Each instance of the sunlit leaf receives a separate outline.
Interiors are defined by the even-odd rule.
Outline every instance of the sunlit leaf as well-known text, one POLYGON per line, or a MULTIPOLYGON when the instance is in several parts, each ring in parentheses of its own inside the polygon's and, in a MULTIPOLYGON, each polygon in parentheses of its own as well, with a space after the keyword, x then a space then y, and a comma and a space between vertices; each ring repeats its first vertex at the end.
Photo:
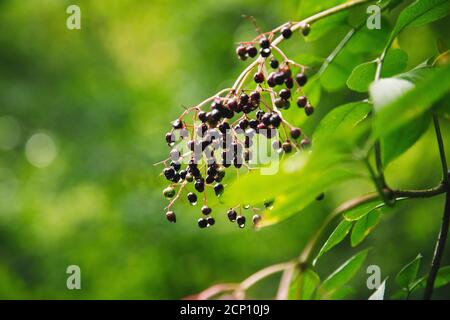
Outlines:
POLYGON ((390 37, 390 42, 406 27, 409 25, 419 25, 431 22, 443 17, 449 14, 449 4, 448 0, 417 0, 402 11, 399 16, 390 37))
MULTIPOLYGON (((370 83, 374 81, 377 65, 375 62, 366 62, 355 67, 347 80, 347 86, 351 89, 355 91, 362 92, 367 92, 369 88, 370 83)), ((400 49, 393 49, 388 52, 384 61, 381 73, 381 77, 389 77, 395 75, 404 70, 407 64, 407 56, 406 52, 400 49)))
POLYGON ((314 265, 318 259, 325 253, 338 244, 343 240, 349 232, 353 224, 353 223, 343 219, 331 234, 322 247, 314 261, 314 265))
MULTIPOLYGON (((405 94, 383 106, 377 113, 374 120, 374 131, 375 137, 380 137, 387 136, 396 129, 406 124, 420 116, 426 111, 432 107, 434 103, 446 94, 450 88, 450 66, 439 68, 429 76, 417 84, 415 88, 408 91, 405 94)), ((376 108, 375 100, 382 102, 385 95, 385 90, 392 90, 392 86, 380 85, 376 82, 371 85, 370 92, 376 108)), ((389 80, 390 79, 383 79, 379 82, 389 80)), ((409 81, 402 80, 410 83, 409 81)))
POLYGON ((351 237, 351 245, 354 247, 361 243, 369 234, 378 223, 380 219, 380 214, 379 210, 375 209, 356 222, 352 230, 351 237))

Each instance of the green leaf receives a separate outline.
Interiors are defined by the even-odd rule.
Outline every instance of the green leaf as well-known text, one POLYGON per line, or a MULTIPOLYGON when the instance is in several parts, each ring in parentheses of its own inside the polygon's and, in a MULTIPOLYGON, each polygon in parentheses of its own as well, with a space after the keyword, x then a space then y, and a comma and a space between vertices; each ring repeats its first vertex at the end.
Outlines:
POLYGON ((384 206, 384 205, 383 201, 376 199, 361 204, 349 210, 343 212, 343 215, 345 219, 349 221, 353 221, 358 220, 362 218, 370 212, 377 208, 384 206))
POLYGON ((344 285, 354 277, 358 271, 362 266, 366 258, 368 253, 368 248, 358 253, 352 257, 348 260, 336 270, 328 277, 324 281, 318 289, 318 291, 321 297, 325 298, 344 285))
POLYGON ((415 144, 416 141, 425 133, 428 128, 431 121, 431 114, 427 114, 423 116, 418 118, 411 121, 407 124, 395 130, 381 140, 382 153, 383 159, 383 164, 385 167, 393 160, 402 154, 415 144))
POLYGON ((328 113, 322 120, 317 127, 314 133, 313 140, 314 144, 328 143, 329 140, 336 136, 343 135, 348 131, 351 130, 364 120, 371 111, 371 105, 366 102, 353 102, 335 108, 328 113))
MULTIPOLYGON (((355 67, 347 80, 347 86, 351 89, 358 92, 367 92, 369 88, 370 83, 375 79, 375 75, 377 67, 376 62, 366 62, 355 67)), ((390 77, 397 74, 402 71, 406 68, 408 56, 407 56, 406 52, 400 49, 391 49, 387 54, 384 61, 381 73, 381 77, 390 77)))
MULTIPOLYGON (((267 175, 255 178, 253 182, 245 180, 246 184, 242 184, 243 177, 239 183, 244 189, 249 190, 261 189, 259 182, 275 183, 282 187, 277 190, 270 189, 262 193, 268 195, 263 199, 252 192, 252 203, 262 202, 266 199, 270 199, 274 198, 274 204, 263 212, 263 218, 260 224, 262 228, 282 221, 301 211, 308 205, 314 201, 317 195, 325 191, 330 187, 339 182, 355 177, 355 173, 351 172, 351 168, 338 167, 334 165, 327 169, 322 170, 312 165, 292 176, 286 175, 271 176, 270 180, 267 175), (285 193, 280 193, 279 189, 283 190, 287 187, 297 190, 294 182, 302 181, 302 185, 298 191, 290 192, 286 189, 285 193), (296 179, 297 174, 303 178, 296 179)), ((242 194, 239 198, 242 203, 248 203, 248 196, 242 194)))
POLYGON ((396 276, 395 280, 398 285, 403 288, 409 288, 412 283, 416 280, 419 269, 422 256, 420 253, 415 259, 402 268, 398 274, 396 276))
POLYGON ((402 11, 399 16, 390 37, 389 43, 391 43, 396 36, 406 27, 409 25, 419 25, 431 22, 443 17, 449 13, 448 0, 417 0, 402 11))
POLYGON ((382 284, 378 287, 368 299, 369 300, 384 300, 385 289, 386 285, 386 280, 384 280, 382 284))
MULTIPOLYGON (((450 282, 450 266, 445 266, 440 268, 437 274, 434 285, 434 288, 439 288, 448 285, 450 282)), ((426 275, 415 282, 414 289, 421 288, 425 287, 427 279, 428 279, 428 275, 426 275)))
POLYGON ((328 299, 333 300, 341 300, 345 299, 349 296, 355 293, 356 290, 352 287, 348 286, 342 286, 334 291, 333 293, 328 296, 328 299))
POLYGON ((352 230, 351 239, 351 245, 354 247, 361 243, 369 234, 378 223, 380 220, 380 211, 375 209, 375 210, 370 212, 362 218, 356 222, 352 230))
POLYGON ((313 265, 314 265, 321 256, 335 246, 341 242, 346 236, 349 232, 353 224, 353 223, 343 219, 331 234, 322 247, 319 252, 317 256, 314 260, 313 265))
POLYGON ((433 104, 446 94, 450 88, 450 65, 438 69, 418 84, 411 90, 412 85, 409 81, 398 79, 395 81, 402 81, 408 83, 409 90, 398 98, 390 99, 388 103, 383 103, 386 90, 395 91, 401 91, 405 92, 404 88, 405 84, 403 84, 403 88, 394 88, 386 83, 379 85, 384 81, 389 81, 394 78, 382 79, 372 84, 369 91, 374 102, 374 105, 377 110, 376 102, 381 103, 378 107, 374 121, 374 134, 375 138, 387 136, 395 130, 415 119, 431 108, 433 104))
MULTIPOLYGON (((318 105, 320 101, 322 90, 320 81, 318 76, 314 74, 314 76, 310 78, 306 85, 302 88, 303 94, 304 94, 308 97, 308 101, 314 106, 318 105)), ((294 95, 292 101, 296 101, 298 97, 301 94, 300 91, 294 95)))
POLYGON ((305 37, 305 41, 312 42, 318 40, 330 32, 336 30, 337 27, 341 26, 346 25, 347 15, 349 14, 345 11, 343 11, 330 16, 326 19, 322 19, 317 21, 311 25, 311 30, 308 36, 305 37))
POLYGON ((320 283, 320 277, 311 269, 309 268, 297 275, 297 276, 291 284, 289 291, 289 300, 309 300, 313 299, 313 295, 317 287, 320 283))

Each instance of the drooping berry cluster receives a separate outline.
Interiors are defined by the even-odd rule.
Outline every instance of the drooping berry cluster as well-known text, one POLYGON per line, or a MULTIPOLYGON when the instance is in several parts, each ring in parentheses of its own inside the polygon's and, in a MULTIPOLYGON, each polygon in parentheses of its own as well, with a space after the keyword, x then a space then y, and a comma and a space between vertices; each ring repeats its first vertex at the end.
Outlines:
MULTIPOLYGON (((259 163, 254 159, 254 152, 261 150, 255 147, 261 139, 270 140, 273 150, 280 155, 290 153, 294 150, 301 150, 309 145, 309 141, 300 128, 294 127, 283 118, 282 110, 289 109, 294 95, 298 96, 296 100, 297 106, 303 109, 307 116, 313 114, 313 108, 301 89, 306 85, 308 78, 305 72, 305 67, 291 60, 271 41, 278 31, 284 39, 290 39, 293 33, 289 25, 285 25, 281 29, 259 35, 254 41, 242 43, 236 49, 237 57, 242 60, 258 57, 241 75, 233 87, 222 91, 196 106, 186 109, 179 118, 172 122, 172 130, 165 135, 166 142, 171 148, 170 157, 162 162, 165 166, 162 174, 171 183, 163 192, 164 196, 170 200, 166 213, 167 221, 176 222, 176 215, 172 209, 174 203, 186 192, 185 197, 191 205, 196 205, 200 197, 202 202, 201 215, 197 222, 200 229, 215 225, 212 208, 207 205, 208 187, 212 190, 216 197, 220 197, 226 188, 223 182, 227 168, 234 167, 238 172, 242 170, 249 171, 259 163), (252 89, 247 79, 252 72, 254 85, 252 89), (186 115, 194 115, 190 120, 186 119, 186 115), (276 51, 282 60, 277 60, 276 51)), ((242 209, 252 209, 253 213, 252 221, 255 226, 261 220, 260 209, 238 204, 226 212, 228 219, 243 229, 247 219, 242 213, 242 209), (239 216, 235 208, 239 209, 239 216)), ((302 29, 303 35, 309 27, 302 29)))

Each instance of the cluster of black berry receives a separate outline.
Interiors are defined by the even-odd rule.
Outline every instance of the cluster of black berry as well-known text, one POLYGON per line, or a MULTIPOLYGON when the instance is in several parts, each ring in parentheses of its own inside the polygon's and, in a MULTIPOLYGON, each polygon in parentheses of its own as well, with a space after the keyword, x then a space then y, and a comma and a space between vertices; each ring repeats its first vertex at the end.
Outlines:
MULTIPOLYGON (((164 196, 170 200, 165 217, 171 222, 176 222, 176 215, 171 209, 174 203, 181 195, 183 191, 187 191, 186 198, 190 204, 196 205, 198 201, 198 194, 202 194, 201 216, 198 220, 198 227, 203 228, 215 225, 215 220, 212 216, 212 210, 207 204, 207 195, 206 188, 211 187, 217 197, 221 196, 225 188, 222 182, 227 168, 233 167, 237 170, 244 168, 250 171, 253 157, 255 138, 262 138, 272 140, 272 146, 279 154, 290 153, 295 149, 299 150, 308 146, 309 141, 299 128, 294 127, 283 118, 281 110, 287 110, 290 106, 294 90, 302 92, 302 87, 308 82, 304 67, 286 58, 280 49, 272 45, 271 39, 275 33, 268 35, 262 35, 259 40, 239 45, 236 52, 241 61, 261 55, 255 63, 253 79, 256 87, 249 89, 245 86, 246 73, 236 86, 203 102, 199 105, 188 109, 172 123, 172 130, 166 134, 166 141, 171 148, 169 159, 165 160, 163 174, 171 183, 163 192, 164 196), (280 63, 273 54, 274 49, 280 52, 284 60, 280 63), (190 113, 194 115, 192 121, 186 121, 185 116, 190 113), (206 111, 204 107, 209 102, 211 106, 206 111), (267 70, 269 66, 274 70, 270 74, 267 70), (299 70, 294 77, 293 68, 299 70), (254 45, 259 42, 259 51, 254 45), (283 87, 276 91, 278 85, 283 87), (297 140, 303 135, 303 139, 297 140)), ((238 224, 242 229, 245 225, 246 219, 244 215, 238 215, 235 209, 229 209, 227 215, 229 220, 238 224)), ((313 108, 302 93, 296 102, 297 106, 304 109, 307 116, 313 114, 313 108)), ((279 30, 285 39, 291 38, 292 31, 288 25, 279 30)), ((262 217, 256 212, 251 220, 256 226, 262 217)))

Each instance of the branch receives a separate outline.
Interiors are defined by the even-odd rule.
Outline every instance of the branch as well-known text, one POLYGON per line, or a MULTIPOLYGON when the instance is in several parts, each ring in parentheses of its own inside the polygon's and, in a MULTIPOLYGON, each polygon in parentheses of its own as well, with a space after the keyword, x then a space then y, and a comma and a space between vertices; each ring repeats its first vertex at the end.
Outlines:
POLYGON ((424 293, 424 300, 428 300, 431 299, 433 292, 435 280, 440 266, 445 247, 450 221, 450 197, 449 176, 445 153, 443 141, 438 119, 435 114, 433 117, 434 124, 439 150, 443 173, 443 181, 442 183, 446 191, 446 197, 445 206, 440 229, 432 261, 431 266, 424 293))

